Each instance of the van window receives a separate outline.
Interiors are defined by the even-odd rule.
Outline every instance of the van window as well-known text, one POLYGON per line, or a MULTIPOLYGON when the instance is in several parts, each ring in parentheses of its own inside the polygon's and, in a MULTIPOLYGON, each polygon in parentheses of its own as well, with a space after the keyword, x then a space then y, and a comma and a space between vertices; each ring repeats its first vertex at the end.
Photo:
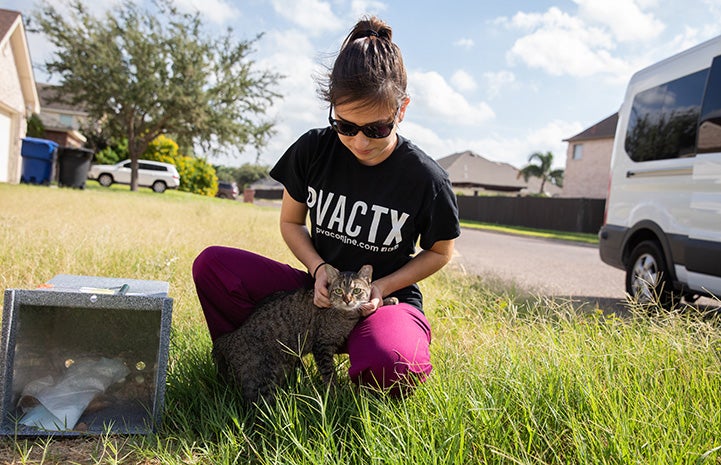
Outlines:
POLYGON ((694 156, 698 121, 703 97, 704 89, 709 70, 705 69, 639 93, 635 96, 632 107, 625 142, 626 151, 632 160, 640 162, 694 156))
POLYGON ((721 56, 714 58, 709 77, 704 101, 698 133, 698 153, 715 152, 721 152, 721 56))

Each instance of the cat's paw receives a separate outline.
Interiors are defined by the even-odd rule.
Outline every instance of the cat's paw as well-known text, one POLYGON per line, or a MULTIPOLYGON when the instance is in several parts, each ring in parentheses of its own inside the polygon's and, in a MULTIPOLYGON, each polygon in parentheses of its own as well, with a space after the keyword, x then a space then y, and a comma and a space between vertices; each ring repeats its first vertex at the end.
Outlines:
POLYGON ((374 298, 374 301, 366 302, 362 304, 358 307, 359 312, 362 317, 366 317, 370 315, 376 311, 378 307, 377 304, 378 300, 374 298))
POLYGON ((400 302, 399 301, 398 298, 394 297, 388 297, 383 299, 383 306, 396 305, 400 302))

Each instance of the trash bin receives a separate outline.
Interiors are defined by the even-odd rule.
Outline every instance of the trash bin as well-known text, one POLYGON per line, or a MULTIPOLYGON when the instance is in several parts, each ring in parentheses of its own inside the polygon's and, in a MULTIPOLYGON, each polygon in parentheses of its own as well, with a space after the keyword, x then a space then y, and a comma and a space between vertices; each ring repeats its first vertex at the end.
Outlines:
POLYGON ((22 161, 21 182, 35 184, 49 184, 50 182, 54 159, 58 145, 56 142, 49 140, 29 137, 22 139, 21 152, 22 161))
POLYGON ((71 187, 83 189, 84 188, 94 152, 88 149, 69 147, 60 147, 58 150, 58 186, 71 187))

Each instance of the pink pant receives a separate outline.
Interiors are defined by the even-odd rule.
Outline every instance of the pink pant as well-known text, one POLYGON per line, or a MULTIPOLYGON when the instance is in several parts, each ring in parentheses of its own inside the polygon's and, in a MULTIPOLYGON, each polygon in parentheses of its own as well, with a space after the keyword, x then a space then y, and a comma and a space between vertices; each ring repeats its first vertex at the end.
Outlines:
MULTIPOLYGON (((274 292, 313 286, 313 279, 308 273, 245 250, 216 246, 204 250, 193 263, 193 277, 212 340, 241 326, 252 312, 256 303, 274 292)), ((424 381, 431 370, 429 347, 431 336, 430 326, 423 313, 411 305, 401 303, 397 305, 381 307, 375 313, 359 322, 349 336, 346 346, 350 361, 349 376, 357 383, 385 388, 411 384, 415 381, 424 381), (407 378, 411 383, 395 383, 407 378)))

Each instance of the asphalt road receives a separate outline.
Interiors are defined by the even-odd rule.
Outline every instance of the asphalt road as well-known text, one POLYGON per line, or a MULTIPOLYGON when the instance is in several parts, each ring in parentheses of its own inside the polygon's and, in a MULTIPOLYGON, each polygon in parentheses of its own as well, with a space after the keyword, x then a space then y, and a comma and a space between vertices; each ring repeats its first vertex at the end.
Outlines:
POLYGON ((607 265, 600 260, 597 247, 578 243, 521 236, 463 228, 460 236, 456 241, 456 254, 452 263, 465 271, 498 281, 505 285, 515 286, 522 291, 529 294, 571 298, 575 301, 601 304, 615 307, 622 304, 625 288, 625 272, 607 265))
MULTIPOLYGON (((537 238, 463 228, 460 236, 455 243, 455 255, 451 264, 466 272, 478 275, 504 286, 515 286, 520 293, 569 299, 579 306, 591 304, 610 312, 625 313, 625 272, 605 264, 600 259, 597 247, 568 241, 537 238)), ((700 298, 695 305, 705 310, 719 311, 720 302, 710 298, 700 298)))

